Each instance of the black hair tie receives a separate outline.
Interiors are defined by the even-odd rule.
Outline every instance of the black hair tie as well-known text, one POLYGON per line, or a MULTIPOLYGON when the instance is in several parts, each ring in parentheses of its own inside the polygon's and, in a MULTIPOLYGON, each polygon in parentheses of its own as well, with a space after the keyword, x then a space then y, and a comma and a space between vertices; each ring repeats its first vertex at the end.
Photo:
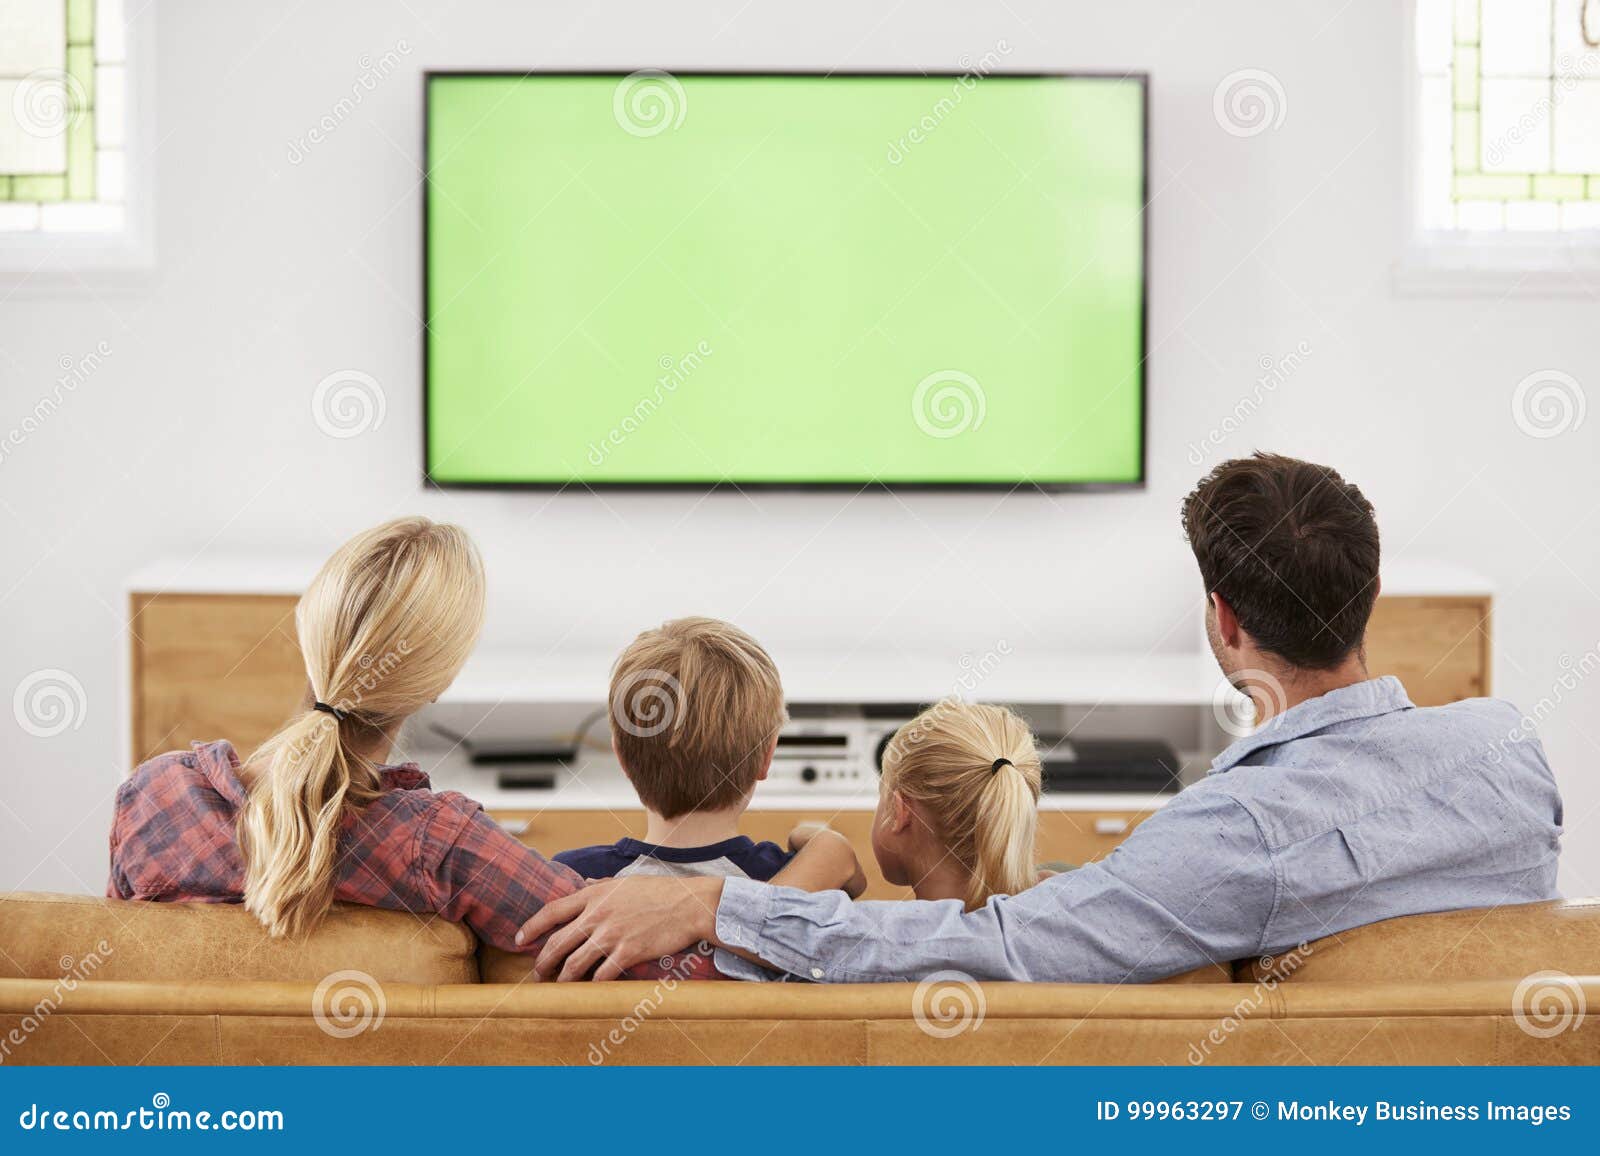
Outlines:
POLYGON ((1015 766, 1010 759, 1002 757, 995 759, 990 769, 992 774, 998 773, 1002 766, 1015 766))
POLYGON ((348 717, 346 712, 324 702, 316 701, 313 705, 313 710, 327 713, 331 715, 338 721, 343 721, 348 717))

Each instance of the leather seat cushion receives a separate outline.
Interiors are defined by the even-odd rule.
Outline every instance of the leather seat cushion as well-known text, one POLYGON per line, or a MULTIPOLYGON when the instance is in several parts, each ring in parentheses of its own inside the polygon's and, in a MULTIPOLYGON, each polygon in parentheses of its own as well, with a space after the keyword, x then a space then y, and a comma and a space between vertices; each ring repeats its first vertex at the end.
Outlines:
POLYGON ((1261 982, 1270 974, 1283 981, 1421 981, 1525 977, 1537 971, 1558 971, 1577 976, 1600 971, 1600 899, 1590 898, 1469 909, 1402 917, 1340 932, 1308 943, 1303 952, 1293 948, 1272 959, 1241 961, 1238 978, 1261 982))
POLYGON ((378 981, 426 984, 477 983, 476 939, 468 929, 438 918, 337 903, 317 931, 299 940, 271 939, 242 905, 129 901, 82 896, 18 892, 0 896, 0 977, 54 979, 70 974, 79 979, 170 981, 238 979, 319 982, 338 970, 358 971, 378 981))

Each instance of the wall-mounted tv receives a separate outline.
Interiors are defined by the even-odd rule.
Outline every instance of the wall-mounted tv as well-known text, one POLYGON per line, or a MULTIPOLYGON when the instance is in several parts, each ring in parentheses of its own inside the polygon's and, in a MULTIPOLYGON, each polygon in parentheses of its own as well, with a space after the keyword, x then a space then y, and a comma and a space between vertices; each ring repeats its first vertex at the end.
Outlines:
POLYGON ((424 476, 432 485, 566 487, 1120 487, 1144 482, 1147 86, 1142 75, 645 73, 429 74, 426 81, 424 476))

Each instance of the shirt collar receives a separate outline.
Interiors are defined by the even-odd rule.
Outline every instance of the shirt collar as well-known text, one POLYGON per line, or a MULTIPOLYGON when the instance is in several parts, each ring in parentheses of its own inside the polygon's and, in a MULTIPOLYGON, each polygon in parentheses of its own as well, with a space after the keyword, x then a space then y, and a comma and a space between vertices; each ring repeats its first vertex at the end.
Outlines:
POLYGON ((1395 676, 1385 676, 1339 688, 1300 703, 1269 720, 1262 728, 1237 740, 1221 752, 1212 762, 1209 774, 1225 773, 1258 750, 1292 741, 1336 724, 1414 708, 1400 682, 1395 676))
MULTIPOLYGON (((196 742, 191 745, 199 768, 219 794, 236 808, 242 808, 247 801, 248 793, 238 774, 240 759, 230 742, 224 741, 196 742)), ((380 782, 384 790, 432 789, 430 778, 415 762, 377 768, 380 782)))

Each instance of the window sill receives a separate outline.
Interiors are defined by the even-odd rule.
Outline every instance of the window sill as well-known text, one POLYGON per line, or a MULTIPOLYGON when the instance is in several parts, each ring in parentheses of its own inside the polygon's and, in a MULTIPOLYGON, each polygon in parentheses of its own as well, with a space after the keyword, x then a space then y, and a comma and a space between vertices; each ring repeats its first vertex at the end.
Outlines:
POLYGON ((155 264, 153 245, 147 236, 128 230, 111 233, 58 233, 0 236, 0 281, 14 296, 53 295, 66 288, 135 286, 146 281, 155 264))
POLYGON ((1532 296, 1600 298, 1600 233, 1551 236, 1526 235, 1468 236, 1441 233, 1422 235, 1404 250, 1392 273, 1396 292, 1404 296, 1532 296))

